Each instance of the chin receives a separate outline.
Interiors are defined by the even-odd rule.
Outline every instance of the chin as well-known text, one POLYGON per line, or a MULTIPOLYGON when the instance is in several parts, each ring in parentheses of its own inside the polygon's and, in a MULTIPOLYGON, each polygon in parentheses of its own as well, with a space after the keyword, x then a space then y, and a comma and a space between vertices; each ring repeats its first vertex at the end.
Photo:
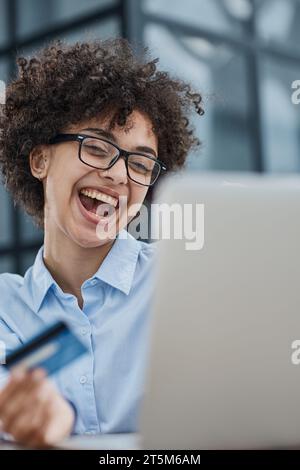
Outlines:
POLYGON ((104 245, 110 242, 112 240, 108 237, 103 239, 99 239, 97 236, 95 228, 94 231, 85 229, 83 228, 79 228, 81 229, 73 230, 68 230, 68 236, 74 243, 82 248, 96 248, 104 245))
POLYGON ((81 238, 82 239, 73 240, 77 243, 76 244, 82 248, 90 249, 93 248, 97 248, 101 246, 103 246, 111 242, 112 241, 109 237, 105 240, 101 240, 97 239, 98 240, 92 240, 81 238))

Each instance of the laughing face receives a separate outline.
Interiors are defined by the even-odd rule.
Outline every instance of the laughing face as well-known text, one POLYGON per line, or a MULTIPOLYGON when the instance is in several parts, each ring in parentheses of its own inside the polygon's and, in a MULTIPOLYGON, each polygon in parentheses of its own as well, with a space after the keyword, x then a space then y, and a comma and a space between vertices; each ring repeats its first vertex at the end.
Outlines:
MULTIPOLYGON (((44 209, 45 229, 50 235, 67 237, 81 247, 96 247, 107 243, 112 237, 108 227, 114 227, 116 233, 123 229, 134 216, 143 202, 149 188, 129 179, 124 159, 120 158, 112 167, 106 170, 91 167, 84 163, 78 158, 79 141, 68 141, 38 148, 33 151, 30 157, 30 161, 32 174, 43 181, 45 201, 44 209)), ((96 152, 92 137, 98 137, 102 134, 106 140, 109 140, 121 148, 131 152, 138 151, 153 158, 157 156, 158 143, 157 138, 153 132, 151 123, 147 116, 136 110, 131 114, 125 127, 116 126, 109 134, 108 127, 109 119, 93 119, 65 129, 63 133, 74 134, 82 134, 90 136, 89 144, 86 148, 90 154, 96 152)), ((139 161, 133 163, 139 166, 139 161)))

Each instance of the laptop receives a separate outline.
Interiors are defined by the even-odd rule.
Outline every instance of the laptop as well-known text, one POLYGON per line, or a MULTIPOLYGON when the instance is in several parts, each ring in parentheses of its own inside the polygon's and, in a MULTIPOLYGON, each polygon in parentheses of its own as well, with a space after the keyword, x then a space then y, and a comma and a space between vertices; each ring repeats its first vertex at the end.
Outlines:
POLYGON ((145 395, 140 419, 141 447, 147 449, 251 449, 300 448, 300 177, 290 176, 281 177, 215 173, 172 178, 161 186, 156 197, 156 203, 179 204, 184 208, 198 204, 200 221, 197 226, 198 244, 179 236, 160 240, 158 249, 156 289, 151 327, 151 337, 145 395))

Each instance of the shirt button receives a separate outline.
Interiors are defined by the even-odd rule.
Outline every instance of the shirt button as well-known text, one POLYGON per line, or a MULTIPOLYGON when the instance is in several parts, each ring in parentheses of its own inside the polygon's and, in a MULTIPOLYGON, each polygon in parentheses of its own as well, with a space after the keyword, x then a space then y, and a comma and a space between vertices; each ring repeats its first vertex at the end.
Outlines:
POLYGON ((83 335, 87 335, 85 334, 89 333, 89 330, 86 328, 82 328, 81 330, 81 334, 83 335))
POLYGON ((98 279, 94 279, 92 280, 91 281, 91 285, 96 285, 98 281, 96 280, 98 279))
POLYGON ((85 384, 87 381, 87 377, 83 375, 83 376, 80 377, 80 382, 81 384, 85 384))

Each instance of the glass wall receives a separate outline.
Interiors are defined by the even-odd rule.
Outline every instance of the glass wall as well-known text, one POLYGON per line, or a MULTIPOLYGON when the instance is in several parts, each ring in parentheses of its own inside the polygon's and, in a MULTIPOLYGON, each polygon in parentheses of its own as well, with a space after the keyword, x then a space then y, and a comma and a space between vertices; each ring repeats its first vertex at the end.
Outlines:
POLYGON ((172 74, 177 76, 180 69, 180 77, 192 83, 203 95, 206 112, 204 119, 194 115, 193 123, 203 144, 201 152, 196 155, 190 155, 189 162, 190 167, 202 169, 239 170, 252 170, 252 140, 251 122, 253 110, 248 90, 248 68, 247 57, 232 47, 218 41, 176 34, 160 24, 150 23, 145 27, 145 35, 146 43, 150 45, 153 53, 160 57, 160 67, 169 70, 172 74), (164 44, 163 49, 159 44, 164 44))
POLYGON ((203 94, 206 112, 205 118, 194 119, 193 122, 204 145, 198 154, 190 155, 189 163, 191 169, 275 171, 293 172, 300 170, 300 107, 291 103, 291 83, 300 77, 300 52, 298 47, 300 36, 300 0, 188 0, 184 2, 177 0, 144 0, 145 24, 145 40, 161 59, 161 66, 187 79, 203 94))
POLYGON ((64 27, 64 25, 76 20, 82 22, 89 21, 93 18, 104 16, 105 13, 101 13, 100 7, 102 9, 116 5, 117 0, 28 0, 18 0, 16 5, 17 27, 17 34, 18 38, 23 39, 27 38, 36 33, 42 33, 50 28, 64 27))
POLYGON ((265 167, 265 171, 275 171, 288 172, 300 170, 300 107, 291 103, 291 85, 294 80, 300 78, 300 63, 289 61, 283 58, 277 59, 270 57, 262 56, 259 61, 261 106, 262 122, 263 148, 265 167))

